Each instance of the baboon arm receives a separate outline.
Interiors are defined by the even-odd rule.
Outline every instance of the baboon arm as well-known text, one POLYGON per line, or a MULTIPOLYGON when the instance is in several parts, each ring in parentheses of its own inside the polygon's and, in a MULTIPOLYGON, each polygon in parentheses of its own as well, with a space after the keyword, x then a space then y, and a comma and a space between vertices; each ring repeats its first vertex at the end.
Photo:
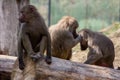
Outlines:
POLYGON ((77 35, 76 31, 73 32, 74 39, 78 37, 78 33, 77 35))
POLYGON ((101 50, 96 46, 93 46, 93 49, 90 50, 88 58, 84 63, 89 64, 93 64, 98 60, 103 57, 101 50))
POLYGON ((67 49, 71 49, 72 48, 77 44, 80 42, 81 38, 79 35, 78 37, 74 39, 73 35, 71 33, 67 33, 63 36, 67 37, 65 38, 66 40, 65 39, 66 43, 63 44, 65 44, 67 49))
POLYGON ((47 35, 47 57, 50 57, 51 59, 51 38, 49 32, 47 35))
POLYGON ((40 44, 40 52, 43 53, 44 53, 44 52, 46 48, 47 44, 46 45, 47 38, 48 37, 44 36, 41 41, 40 44))
POLYGON ((18 55, 19 67, 22 71, 23 70, 25 66, 23 58, 24 53, 23 55, 23 47, 21 39, 22 38, 18 39, 18 55))
POLYGON ((80 42, 81 38, 79 35, 78 37, 72 40, 73 41, 71 47, 72 48, 80 42))
POLYGON ((101 58, 100 55, 95 54, 88 57, 88 59, 83 63, 88 64, 93 64, 98 60, 101 58))
POLYGON ((18 58, 19 60, 23 60, 23 52, 22 48, 23 50, 21 39, 19 39, 18 42, 18 58))
POLYGON ((42 38, 42 39, 38 45, 39 47, 40 45, 40 52, 43 53, 44 53, 45 49, 47 49, 46 56, 47 54, 47 57, 51 58, 51 40, 49 32, 45 31, 47 33, 42 35, 44 35, 42 38))
POLYGON ((35 53, 34 52, 32 48, 31 41, 30 43, 29 36, 27 34, 23 34, 22 37, 22 41, 25 51, 29 54, 35 53))

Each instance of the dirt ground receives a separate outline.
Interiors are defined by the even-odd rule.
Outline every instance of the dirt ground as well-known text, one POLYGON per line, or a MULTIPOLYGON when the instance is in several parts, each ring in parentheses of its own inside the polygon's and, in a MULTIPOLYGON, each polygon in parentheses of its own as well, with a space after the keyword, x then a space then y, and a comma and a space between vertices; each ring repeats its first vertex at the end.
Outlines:
MULTIPOLYGON (((106 35, 113 41, 115 49, 115 55, 114 66, 116 69, 119 65, 120 67, 120 24, 118 23, 116 23, 112 25, 111 26, 100 31, 101 32, 102 32, 106 35)), ((84 51, 81 51, 80 48, 80 44, 79 44, 73 48, 73 55, 71 60, 73 61, 82 63, 86 60, 87 56, 88 50, 84 51)))

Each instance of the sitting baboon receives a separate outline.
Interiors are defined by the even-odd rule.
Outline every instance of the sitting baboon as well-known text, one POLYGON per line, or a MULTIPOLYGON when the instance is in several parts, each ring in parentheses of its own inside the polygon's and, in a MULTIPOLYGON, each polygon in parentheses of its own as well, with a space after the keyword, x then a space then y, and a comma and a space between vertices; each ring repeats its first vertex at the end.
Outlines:
POLYGON ((70 59, 72 55, 72 49, 80 40, 80 36, 77 35, 76 30, 78 26, 78 23, 76 19, 70 16, 64 16, 58 23, 50 27, 49 30, 51 38, 51 42, 52 48, 51 46, 52 50, 52 56, 68 60, 70 60, 70 59))
POLYGON ((115 55, 114 46, 112 41, 107 37, 101 33, 92 31, 88 29, 83 29, 79 31, 79 34, 82 38, 80 42, 81 50, 87 50, 85 49, 89 48, 89 50, 87 58, 87 60, 83 63, 90 64, 101 66, 112 68, 113 68, 113 63, 115 55))
POLYGON ((22 71, 23 70, 25 65, 24 62, 23 57, 25 58, 24 56, 26 55, 30 57, 34 60, 36 60, 40 58, 41 57, 40 53, 44 53, 45 49, 47 49, 46 61, 49 65, 51 62, 51 40, 50 35, 47 28, 43 18, 42 17, 38 12, 36 8, 32 5, 26 5, 28 6, 24 6, 21 10, 21 15, 19 19, 20 22, 23 23, 20 29, 19 37, 18 42, 18 53, 19 67, 22 71))

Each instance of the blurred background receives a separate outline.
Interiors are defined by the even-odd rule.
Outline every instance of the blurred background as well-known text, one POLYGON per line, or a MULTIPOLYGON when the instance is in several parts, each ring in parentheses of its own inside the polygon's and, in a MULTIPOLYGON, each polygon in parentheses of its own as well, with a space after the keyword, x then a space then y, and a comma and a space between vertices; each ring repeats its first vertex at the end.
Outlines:
POLYGON ((97 30, 97 31, 109 26, 110 25, 116 22, 120 21, 120 0, 30 0, 31 4, 35 5, 38 9, 41 14, 44 18, 46 22, 46 24, 50 25, 55 24, 61 19, 64 15, 67 15, 75 17, 78 21, 79 22, 79 26, 78 30, 82 29, 83 28, 89 28, 93 30, 97 30), (49 16, 50 14, 50 18, 49 20, 49 16))

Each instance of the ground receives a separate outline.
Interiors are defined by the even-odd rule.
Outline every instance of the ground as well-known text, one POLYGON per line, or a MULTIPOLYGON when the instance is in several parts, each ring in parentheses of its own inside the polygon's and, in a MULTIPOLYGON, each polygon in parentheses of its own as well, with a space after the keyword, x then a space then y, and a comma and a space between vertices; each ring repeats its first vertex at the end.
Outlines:
MULTIPOLYGON (((115 23, 110 26, 106 28, 101 30, 100 32, 102 32, 106 35, 113 41, 115 49, 115 55, 114 66, 116 69, 119 65, 120 67, 120 24, 119 23, 115 23)), ((79 44, 73 48, 73 55, 71 60, 74 61, 82 63, 86 60, 87 56, 87 54, 88 50, 84 51, 81 51, 80 48, 80 44, 79 44)))

